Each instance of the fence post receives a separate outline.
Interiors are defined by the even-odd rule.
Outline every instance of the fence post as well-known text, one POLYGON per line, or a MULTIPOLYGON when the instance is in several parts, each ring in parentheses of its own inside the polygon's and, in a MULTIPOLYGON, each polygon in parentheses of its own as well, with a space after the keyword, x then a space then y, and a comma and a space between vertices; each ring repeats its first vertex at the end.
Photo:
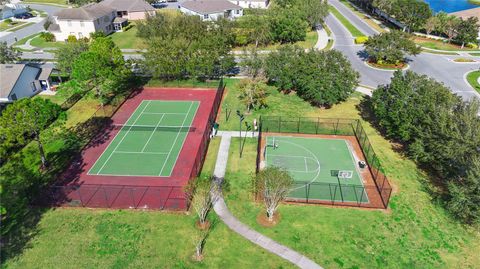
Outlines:
POLYGON ((300 133, 300 117, 298 118, 297 127, 297 133, 300 133))
POLYGON ((317 119, 316 130, 315 134, 318 134, 319 123, 320 119, 318 116, 317 119))

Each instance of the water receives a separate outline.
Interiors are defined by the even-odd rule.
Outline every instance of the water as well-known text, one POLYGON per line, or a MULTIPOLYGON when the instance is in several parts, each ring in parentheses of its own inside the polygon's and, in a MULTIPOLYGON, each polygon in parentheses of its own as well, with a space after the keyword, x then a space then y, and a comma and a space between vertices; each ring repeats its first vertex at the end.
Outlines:
POLYGON ((468 2, 468 0, 423 0, 428 3, 429 3, 431 9, 436 13, 442 11, 449 13, 464 10, 473 8, 478 7, 480 7, 480 5, 476 5, 468 2))

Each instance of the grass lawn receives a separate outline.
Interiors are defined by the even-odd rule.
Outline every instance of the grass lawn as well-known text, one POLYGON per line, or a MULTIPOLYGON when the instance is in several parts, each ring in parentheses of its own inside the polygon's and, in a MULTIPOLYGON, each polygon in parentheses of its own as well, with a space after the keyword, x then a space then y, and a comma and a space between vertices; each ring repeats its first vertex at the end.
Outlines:
POLYGON ((363 33, 358 29, 346 18, 340 13, 337 9, 330 5, 329 7, 329 11, 341 22, 352 35, 353 37, 364 36, 366 35, 363 33))
POLYGON ((35 37, 31 40, 30 45, 31 45, 35 47, 42 48, 60 48, 65 46, 65 42, 46 42, 40 35, 35 37))
POLYGON ((183 214, 121 210, 53 209, 44 214, 36 230, 36 235, 29 244, 29 248, 16 258, 7 261, 4 268, 281 268, 294 268, 288 262, 263 250, 229 230, 221 221, 215 226, 207 240, 204 251, 204 259, 201 263, 193 261, 195 228, 194 217, 183 214))
MULTIPOLYGON (((219 80, 208 80, 204 82, 193 79, 179 80, 167 81, 156 79, 150 79, 145 85, 145 87, 171 87, 176 88, 181 87, 186 88, 184 87, 203 88, 217 88, 219 84, 219 80)), ((227 79, 224 81, 228 82, 232 79, 227 79)))
POLYGON ((115 44, 121 49, 143 49, 146 47, 143 43, 143 39, 140 38, 136 36, 137 32, 137 30, 136 25, 131 25, 133 26, 129 29, 125 31, 121 32, 116 32, 111 35, 110 35, 115 44))
MULTIPOLYGON (((466 227, 459 224, 447 214, 441 206, 435 203, 425 189, 426 175, 416 167, 414 163, 392 149, 393 145, 384 139, 370 124, 363 122, 366 131, 374 148, 381 160, 386 172, 394 186, 395 191, 387 211, 308 205, 281 205, 279 209, 281 216, 280 224, 272 228, 266 228, 258 224, 255 217, 263 211, 262 204, 253 202, 251 191, 252 183, 251 177, 255 169, 256 147, 256 139, 249 139, 245 146, 243 157, 239 158, 238 149, 239 139, 232 140, 226 177, 227 186, 226 202, 234 215, 258 231, 308 256, 326 268, 476 268, 480 262, 480 235, 477 227, 466 227)), ((309 116, 360 118, 358 108, 361 97, 356 94, 350 100, 327 110, 310 108, 305 102, 302 109, 299 104, 295 104, 298 110, 306 111, 309 116)), ((289 115, 290 111, 276 112, 272 111, 268 114, 289 115)), ((289 96, 284 103, 290 101, 289 96)))
POLYGON ((432 49, 450 51, 468 51, 473 50, 475 51, 479 49, 472 49, 465 47, 462 50, 461 46, 452 43, 448 43, 437 40, 420 37, 415 37, 414 40, 415 42, 425 48, 432 49))
POLYGON ((478 80, 480 77, 480 71, 474 71, 467 74, 467 80, 472 87, 479 93, 480 93, 480 84, 478 81, 478 80))
MULTIPOLYGON (((6 23, 5 21, 1 21, 0 24, 0 31, 9 31, 10 29, 18 27, 22 25, 26 24, 26 22, 14 21, 13 20, 11 24, 6 23)), ((20 27, 19 29, 21 29, 20 27)))
POLYGON ((67 0, 27 0, 29 1, 24 1, 30 3, 47 4, 66 5, 65 6, 68 4, 67 0))
POLYGON ((55 95, 37 95, 36 99, 37 98, 47 99, 49 100, 56 104, 60 105, 65 102, 68 98, 69 97, 61 94, 57 94, 55 95))
POLYGON ((469 53, 470 55, 475 56, 480 56, 480 53, 469 53))

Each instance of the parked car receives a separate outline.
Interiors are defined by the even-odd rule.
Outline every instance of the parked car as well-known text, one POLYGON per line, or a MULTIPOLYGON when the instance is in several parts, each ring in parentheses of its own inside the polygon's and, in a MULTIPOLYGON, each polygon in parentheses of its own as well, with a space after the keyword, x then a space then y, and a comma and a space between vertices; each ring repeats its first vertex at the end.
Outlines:
POLYGON ((34 17, 34 15, 33 14, 26 12, 28 13, 18 14, 14 16, 17 19, 28 19, 34 17))

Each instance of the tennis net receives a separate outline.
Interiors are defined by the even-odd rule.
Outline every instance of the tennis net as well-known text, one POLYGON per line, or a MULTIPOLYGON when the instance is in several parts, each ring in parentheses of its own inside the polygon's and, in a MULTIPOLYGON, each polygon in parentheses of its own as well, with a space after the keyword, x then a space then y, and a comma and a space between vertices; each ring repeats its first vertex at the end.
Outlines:
POLYGON ((160 125, 162 126, 152 125, 139 125, 117 124, 112 124, 113 129, 116 130, 121 130, 142 131, 146 131, 150 132, 154 131, 165 132, 194 132, 197 128, 193 126, 168 126, 160 125))

